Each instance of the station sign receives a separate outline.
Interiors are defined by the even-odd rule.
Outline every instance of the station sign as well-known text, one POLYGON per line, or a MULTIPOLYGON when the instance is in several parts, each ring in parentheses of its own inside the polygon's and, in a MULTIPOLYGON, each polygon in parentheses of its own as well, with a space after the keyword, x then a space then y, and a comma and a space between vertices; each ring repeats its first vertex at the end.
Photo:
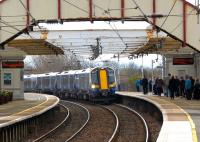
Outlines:
POLYGON ((2 64, 2 68, 24 68, 24 62, 22 61, 3 61, 2 64))
POLYGON ((194 63, 194 59, 192 58, 173 58, 173 65, 193 65, 194 63))

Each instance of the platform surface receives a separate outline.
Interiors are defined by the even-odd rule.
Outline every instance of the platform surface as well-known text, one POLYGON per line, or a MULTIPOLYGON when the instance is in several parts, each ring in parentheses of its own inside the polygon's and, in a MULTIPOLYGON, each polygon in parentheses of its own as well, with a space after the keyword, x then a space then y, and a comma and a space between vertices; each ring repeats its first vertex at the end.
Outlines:
POLYGON ((128 96, 142 99, 150 102, 157 106, 162 112, 164 120, 159 137, 157 141, 160 142, 198 142, 198 138, 200 138, 200 101, 190 100, 186 100, 185 98, 177 97, 173 100, 170 99, 170 97, 166 97, 162 96, 161 97, 154 95, 149 94, 147 95, 143 95, 142 93, 138 92, 117 92, 117 94, 119 94, 123 96, 128 96))
POLYGON ((30 118, 38 115, 43 113, 52 108, 58 104, 59 100, 57 97, 49 95, 44 95, 32 93, 26 93, 25 96, 25 100, 18 100, 10 102, 6 104, 0 105, 0 128, 3 127, 14 124, 14 123, 30 118))

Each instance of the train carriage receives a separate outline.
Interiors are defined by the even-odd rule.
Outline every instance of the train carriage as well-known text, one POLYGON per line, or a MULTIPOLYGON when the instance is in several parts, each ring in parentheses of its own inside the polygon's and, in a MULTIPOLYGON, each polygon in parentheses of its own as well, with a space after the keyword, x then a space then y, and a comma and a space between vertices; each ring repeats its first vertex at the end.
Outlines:
POLYGON ((75 71, 66 71, 62 72, 58 74, 57 75, 58 80, 57 85, 58 87, 59 95, 65 95, 66 97, 73 93, 74 89, 74 84, 75 76, 74 78, 75 71))
POLYGON ((25 79, 24 84, 25 82, 25 89, 26 91, 30 91, 30 82, 31 80, 33 85, 31 89, 35 89, 35 91, 45 93, 53 94, 57 94, 62 97, 70 97, 78 99, 93 100, 91 101, 105 100, 111 98, 115 95, 116 85, 115 71, 112 68, 108 67, 98 67, 94 68, 90 68, 82 70, 78 70, 58 72, 43 74, 33 75, 24 77, 25 79), (33 81, 36 79, 36 82, 33 81))
POLYGON ((31 79, 31 75, 25 75, 24 78, 24 91, 27 92, 31 92, 32 90, 32 85, 31 87, 32 82, 31 79))
POLYGON ((88 69, 82 70, 77 70, 75 73, 75 77, 74 90, 76 93, 76 98, 87 99, 88 99, 89 96, 90 82, 91 84, 90 79, 90 73, 91 69, 89 67, 88 69))

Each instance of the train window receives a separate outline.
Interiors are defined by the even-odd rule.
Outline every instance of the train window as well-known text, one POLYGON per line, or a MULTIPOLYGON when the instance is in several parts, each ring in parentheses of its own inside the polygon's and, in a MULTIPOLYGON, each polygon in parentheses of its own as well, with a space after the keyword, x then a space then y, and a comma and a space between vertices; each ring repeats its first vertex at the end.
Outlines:
POLYGON ((93 84, 99 84, 98 75, 98 71, 97 70, 92 72, 91 73, 91 80, 93 84))
POLYGON ((108 69, 108 76, 109 84, 111 84, 115 82, 114 70, 110 69, 108 69))

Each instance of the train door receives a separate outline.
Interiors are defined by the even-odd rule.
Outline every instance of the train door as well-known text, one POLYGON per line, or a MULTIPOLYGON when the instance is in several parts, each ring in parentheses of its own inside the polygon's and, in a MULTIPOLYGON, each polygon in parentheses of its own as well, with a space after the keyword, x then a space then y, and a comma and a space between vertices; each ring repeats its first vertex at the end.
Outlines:
POLYGON ((100 74, 99 72, 100 76, 100 87, 103 91, 104 90, 108 89, 108 84, 107 71, 103 69, 100 69, 100 74))

